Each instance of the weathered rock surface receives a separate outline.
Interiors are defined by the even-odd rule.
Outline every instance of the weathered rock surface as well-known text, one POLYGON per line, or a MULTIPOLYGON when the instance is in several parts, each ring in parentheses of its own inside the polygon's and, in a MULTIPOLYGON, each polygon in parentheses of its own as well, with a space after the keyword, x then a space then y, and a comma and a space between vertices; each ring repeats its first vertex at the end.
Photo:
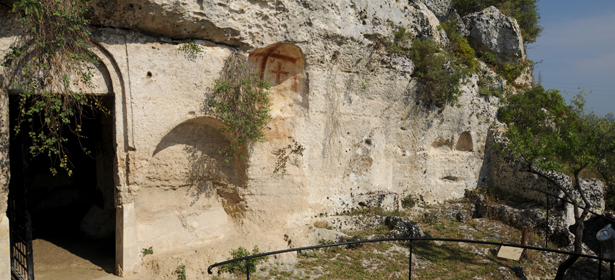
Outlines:
POLYGON ((453 0, 421 0, 427 7, 428 9, 432 11, 437 18, 441 21, 442 21, 446 20, 453 10, 451 5, 452 1, 453 0))
POLYGON ((366 208, 380 208, 384 210, 389 211, 399 210, 402 208, 401 203, 402 199, 399 194, 390 192, 378 191, 379 192, 364 194, 356 195, 354 198, 355 209, 366 208))
POLYGON ((384 234, 381 234, 370 237, 369 239, 399 238, 419 238, 425 236, 425 235, 418 224, 410 220, 406 217, 399 217, 387 216, 384 221, 384 225, 388 227, 390 231, 384 234))
POLYGON ((520 28, 516 20, 503 14, 496 8, 492 6, 481 11, 467 15, 462 18, 469 34, 468 41, 475 50, 480 51, 488 51, 499 55, 501 58, 510 63, 516 63, 526 60, 526 55, 520 28))
MULTIPOLYGON (((527 172, 527 167, 515 160, 507 158, 503 158, 496 149, 490 149, 489 166, 490 166, 487 184, 496 188, 504 193, 532 201, 538 201, 546 205, 547 201, 547 196, 544 192, 563 198, 567 199, 563 192, 546 179, 536 174, 527 172)), ((605 186, 601 181, 596 179, 586 180, 581 179, 580 182, 581 187, 592 208, 591 210, 599 214, 603 213, 605 205, 604 198, 604 192, 605 186)), ((564 174, 551 172, 543 174, 564 186, 574 197, 582 208, 585 204, 580 195, 572 186, 572 179, 568 176, 564 174)), ((505 146, 508 142, 503 131, 490 131, 489 144, 498 143, 505 146)), ((549 198, 551 203, 564 203, 552 197, 549 198)), ((571 212, 568 219, 569 224, 575 223, 571 212)))
POLYGON ((540 205, 526 205, 519 207, 513 207, 504 204, 492 203, 487 202, 483 195, 479 194, 474 194, 470 199, 475 206, 474 218, 488 218, 495 219, 517 228, 529 227, 528 228, 540 233, 548 232, 550 241, 559 246, 569 246, 574 240, 574 235, 570 232, 567 214, 565 210, 556 211, 552 210, 549 216, 548 224, 546 213, 540 205))
POLYGON ((366 42, 364 35, 368 34, 389 36, 395 26, 408 26, 410 32, 440 40, 441 34, 437 28, 438 20, 424 4, 404 1, 362 0, 329 1, 319 0, 294 0, 226 1, 214 0, 193 2, 180 0, 148 1, 133 2, 120 0, 112 1, 93 1, 91 18, 95 21, 95 25, 135 29, 172 38, 199 38, 223 44, 241 47, 247 49, 262 47, 274 42, 308 42, 320 37, 329 37, 332 41, 349 39, 366 42))
MULTIPOLYGON (((336 230, 357 230, 387 225, 393 229, 392 236, 418 236, 423 234, 410 220, 382 216, 330 217, 334 213, 365 207, 399 210, 400 198, 411 194, 429 203, 464 197, 464 190, 485 184, 490 174, 487 133, 496 116, 499 100, 494 97, 486 98, 478 94, 479 76, 475 74, 460 81, 460 107, 426 107, 417 103, 421 88, 411 76, 415 65, 408 57, 389 54, 383 43, 391 40, 395 31, 404 26, 412 37, 446 42, 446 35, 438 29, 439 17, 446 15, 450 1, 322 0, 195 1, 171 0, 130 2, 122 0, 104 1, 92 0, 90 17, 95 20, 94 37, 99 43, 95 51, 101 57, 102 94, 114 95, 114 183, 117 209, 118 265, 127 275, 139 271, 156 279, 171 279, 178 264, 184 263, 190 275, 205 275, 207 265, 226 259, 229 249, 259 245, 263 252, 312 244, 315 235, 336 238, 343 235, 319 228, 317 235, 307 229, 313 220, 329 215, 329 223, 336 230), (217 130, 224 124, 212 115, 208 106, 216 80, 225 76, 229 60, 240 56, 272 85, 272 120, 266 132, 267 141, 253 145, 245 162, 225 162, 219 152, 230 142, 217 130), (305 147, 304 156, 292 156, 285 175, 272 175, 279 149, 288 145, 291 138, 305 147), (201 53, 194 55, 181 50, 186 38, 193 38, 201 53), (152 245, 157 255, 142 256, 139 251, 152 245)), ((11 10, 0 5, 0 53, 4 53, 15 39, 13 23, 4 17, 11 10)), ((4 213, 8 182, 8 147, 1 147, 0 224, 4 213)), ((6 145, 9 134, 6 92, 1 95, 0 137, 6 145)), ((513 30, 506 18, 468 30, 513 30)), ((468 209, 455 209, 442 215, 462 221, 469 219, 468 209)), ((497 39, 494 52, 515 54, 497 39)), ((483 63, 480 71, 489 71, 483 63)))

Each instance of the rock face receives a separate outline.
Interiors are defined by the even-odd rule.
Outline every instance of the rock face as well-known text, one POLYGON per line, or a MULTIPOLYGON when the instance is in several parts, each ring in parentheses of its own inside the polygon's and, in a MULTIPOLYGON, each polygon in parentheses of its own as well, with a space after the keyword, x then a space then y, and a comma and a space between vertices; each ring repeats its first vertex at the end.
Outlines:
POLYGON ((450 14, 453 11, 451 3, 452 3, 452 0, 421 0, 426 6, 427 8, 431 10, 434 14, 440 21, 444 21, 450 14))
POLYGON ((475 50, 479 51, 496 53, 500 55, 500 57, 510 63, 516 63, 526 60, 526 54, 520 29, 516 20, 503 14, 496 8, 492 6, 481 11, 467 15, 462 18, 469 34, 468 41, 475 50))
MULTIPOLYGON (((140 270, 153 274, 152 279, 169 277, 178 265, 161 256, 180 254, 190 274, 201 275, 209 264, 225 259, 230 248, 259 246, 264 251, 312 244, 306 229, 313 219, 361 207, 377 205, 390 210, 399 209, 399 199, 411 194, 431 203, 462 197, 465 189, 473 189, 486 178, 484 160, 487 131, 494 119, 498 104, 497 98, 484 98, 478 94, 478 74, 461 81, 460 107, 426 107, 414 101, 421 93, 417 81, 411 78, 415 65, 406 57, 389 53, 384 43, 392 41, 394 32, 403 26, 412 37, 445 42, 446 35, 438 28, 439 20, 423 2, 372 0, 326 1, 322 0, 196 1, 92 1, 90 17, 108 28, 95 28, 96 52, 101 57, 102 94, 114 95, 113 125, 114 171, 118 267, 127 275, 140 270), (216 80, 233 74, 232 62, 241 58, 244 65, 261 74, 261 78, 271 84, 272 117, 266 132, 266 142, 253 144, 245 161, 225 162, 219 152, 230 142, 218 129, 223 125, 208 106, 216 80), (289 158, 286 175, 272 174, 280 149, 290 144, 293 139, 306 148, 302 156, 294 155, 289 158), (189 53, 181 48, 188 41, 184 38, 194 38, 200 53, 189 53), (155 247, 156 255, 140 256, 141 248, 155 247)), ((13 41, 11 22, 2 20, 0 50, 4 53, 13 41)), ((3 125, 2 139, 9 139, 8 128, 3 125)))
POLYGON ((363 41, 365 35, 389 33, 392 27, 386 23, 391 22, 396 26, 410 26, 411 32, 439 39, 441 35, 437 29, 438 21, 434 15, 424 4, 404 1, 382 1, 351 0, 337 1, 313 0, 267 0, 251 1, 247 0, 231 1, 212 0, 208 1, 190 1, 174 0, 133 2, 120 0, 112 1, 92 1, 90 17, 98 24, 106 26, 135 29, 172 38, 197 38, 248 49, 266 46, 272 42, 307 42, 322 36, 337 37, 337 40, 353 39, 363 41))
MULTIPOLYGON (((93 37, 97 42, 95 51, 101 60, 98 94, 114 97, 112 125, 113 173, 108 179, 114 182, 116 250, 118 272, 151 274, 151 279, 169 279, 176 276, 177 260, 183 260, 190 275, 205 275, 207 265, 226 259, 229 249, 259 245, 263 251, 310 245, 313 239, 306 229, 314 220, 362 207, 381 207, 387 210, 398 210, 401 198, 412 195, 430 203, 463 197, 465 190, 486 184, 490 172, 487 138, 489 128, 495 120, 499 99, 478 95, 479 74, 471 75, 460 82, 459 107, 427 107, 415 101, 422 94, 421 87, 412 77, 415 64, 407 57, 390 53, 386 45, 402 26, 412 38, 431 39, 445 44, 446 36, 439 28, 439 18, 450 12, 450 1, 360 0, 216 0, 200 1, 166 0, 154 1, 92 0, 90 16, 94 23, 93 37), (231 142, 219 129, 224 125, 209 106, 217 80, 234 74, 232 65, 237 60, 271 84, 272 119, 266 130, 265 141, 252 145, 245 160, 226 161, 219 153, 231 142), (280 150, 290 144, 294 140, 306 148, 302 154, 289 157, 286 174, 273 174, 280 150), (182 48, 192 37, 200 53, 191 53, 182 48), (140 249, 152 247, 158 254, 142 256, 140 249)), ((525 57, 521 41, 512 42, 519 30, 515 22, 495 11, 489 10, 467 18, 470 33, 487 49, 518 60, 525 57)), ((3 91, 0 100, 0 193, 0 232, 6 231, 4 216, 8 191, 9 161, 8 93, 3 91)), ((422 233, 408 221, 381 217, 365 217, 353 220, 331 220, 332 226, 344 230, 362 225, 390 225, 401 236, 414 236, 422 233)), ((11 13, 9 8, 0 5, 0 54, 4 54, 15 39, 15 22, 3 16, 11 13)), ((105 224, 96 222, 83 227, 95 230, 105 224)), ((459 221, 469 219, 464 211, 459 210, 459 221)), ((101 215, 95 221, 111 220, 109 216, 101 215)), ((480 74, 491 71, 482 63, 480 74)), ((8 243, 8 237, 0 236, 0 244, 8 243)), ((0 67, 0 81, 7 77, 0 67)), ((0 256, 1 273, 6 264, 0 256)), ((9 252, 5 245, 0 252, 9 252)))

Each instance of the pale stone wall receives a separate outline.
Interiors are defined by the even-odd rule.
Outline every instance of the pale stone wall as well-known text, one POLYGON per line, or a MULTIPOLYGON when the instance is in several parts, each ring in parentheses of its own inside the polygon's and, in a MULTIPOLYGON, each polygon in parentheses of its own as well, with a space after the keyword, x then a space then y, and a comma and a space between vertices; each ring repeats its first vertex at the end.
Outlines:
MULTIPOLYGON (((94 37, 99 43, 98 51, 108 75, 101 84, 115 95, 116 189, 116 225, 118 274, 151 273, 153 278, 167 279, 179 263, 184 263, 192 275, 201 275, 209 264, 226 259, 230 248, 259 246, 265 251, 309 244, 313 238, 307 228, 320 213, 333 214, 357 207, 357 201, 373 193, 390 194, 394 201, 410 193, 430 203, 462 197, 465 189, 472 189, 483 182, 488 168, 484 164, 487 130, 494 121, 498 100, 478 96, 477 74, 462 81, 459 107, 428 108, 417 102, 422 89, 410 76, 414 67, 410 59, 389 54, 379 42, 391 40, 398 26, 404 26, 415 36, 443 41, 445 37, 437 28, 438 20, 423 4, 389 1, 279 1, 287 8, 272 7, 273 1, 239 1, 231 6, 213 5, 205 10, 211 16, 205 29, 195 29, 199 22, 196 13, 171 13, 168 17, 152 19, 146 10, 165 9, 154 3, 138 4, 134 13, 128 17, 119 5, 107 8, 95 3, 95 12, 104 18, 107 25, 140 29, 172 37, 201 37, 209 41, 196 40, 203 52, 194 57, 178 48, 187 41, 153 37, 134 31, 97 28, 94 37), (273 118, 267 129, 267 141, 253 145, 245 162, 225 163, 217 152, 229 142, 217 130, 222 124, 211 115, 207 105, 215 80, 220 77, 225 61, 239 46, 253 68, 264 72, 263 78, 272 84, 273 118), (302 156, 292 155, 285 174, 273 175, 278 150, 291 143, 292 138, 306 148, 302 156), (156 254, 140 257, 140 250, 152 246, 156 254), (160 22, 178 20, 175 26, 160 22), (239 8, 247 14, 237 14, 239 8)), ((7 50, 11 39, 4 34, 0 39, 0 50, 7 50)), ((0 192, 0 207, 6 200, 6 191, 0 192)), ((182 9, 202 10, 175 4, 182 9)))

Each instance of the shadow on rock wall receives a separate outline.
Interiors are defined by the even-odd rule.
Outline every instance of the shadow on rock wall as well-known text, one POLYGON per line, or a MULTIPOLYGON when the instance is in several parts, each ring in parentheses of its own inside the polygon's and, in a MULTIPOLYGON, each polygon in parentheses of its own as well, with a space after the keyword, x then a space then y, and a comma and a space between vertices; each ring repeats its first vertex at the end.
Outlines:
POLYGON ((146 174, 147 185, 176 190, 180 188, 185 189, 186 193, 191 199, 190 206, 192 206, 202 198, 212 198, 213 194, 218 194, 223 205, 228 214, 234 217, 240 215, 240 211, 245 210, 245 206, 238 206, 244 203, 237 190, 246 186, 245 164, 240 160, 233 160, 226 162, 224 157, 220 152, 228 148, 229 142, 218 130, 223 124, 216 120, 209 118, 199 118, 182 123, 165 135, 156 147, 152 157, 150 168, 146 174))

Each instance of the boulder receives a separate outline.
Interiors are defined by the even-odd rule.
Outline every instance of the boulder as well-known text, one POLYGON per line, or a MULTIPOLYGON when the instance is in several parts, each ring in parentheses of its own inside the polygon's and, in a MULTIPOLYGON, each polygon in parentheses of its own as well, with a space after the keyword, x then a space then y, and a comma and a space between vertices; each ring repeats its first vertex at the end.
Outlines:
POLYGON ((422 0, 422 1, 428 9, 432 11, 435 16, 441 21, 445 20, 453 10, 452 7, 452 0, 422 0))
POLYGON ((527 205, 517 208, 502 204, 488 203, 482 194, 473 194, 470 198, 475 207, 474 218, 488 218, 495 219, 517 228, 527 227, 537 232, 544 232, 548 230, 549 236, 549 240, 559 246, 568 246, 574 241, 574 237, 569 229, 569 224, 566 211, 561 211, 553 210, 549 215, 548 225, 546 214, 542 207, 527 205))
POLYGON ((488 52, 492 52, 498 55, 505 61, 511 63, 516 63, 526 60, 526 55, 520 28, 516 20, 503 14, 496 8, 492 6, 481 11, 467 15, 463 19, 468 35, 469 33, 468 41, 473 48, 478 51, 488 52))
POLYGON ((386 225, 391 230, 384 234, 375 235, 370 237, 369 239, 374 239, 397 238, 417 238, 425 236, 418 224, 410 220, 406 217, 387 216, 384 221, 384 225, 386 225))

